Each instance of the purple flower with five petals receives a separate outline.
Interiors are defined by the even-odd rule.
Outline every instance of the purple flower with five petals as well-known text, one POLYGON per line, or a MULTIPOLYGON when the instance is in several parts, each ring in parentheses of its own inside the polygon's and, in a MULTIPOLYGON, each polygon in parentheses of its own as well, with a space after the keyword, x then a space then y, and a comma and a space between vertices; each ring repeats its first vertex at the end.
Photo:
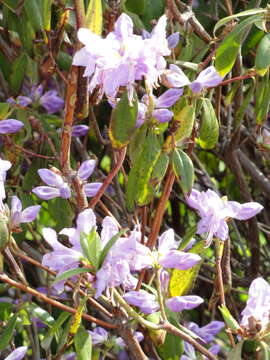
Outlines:
MULTIPOLYGON (((159 305, 155 295, 149 293, 143 290, 138 291, 131 291, 124 294, 123 297, 126 300, 128 304, 133 305, 139 307, 140 311, 144 312, 146 314, 150 314, 159 310, 159 305)), ((166 306, 173 312, 180 312, 184 310, 190 310, 200 305, 204 301, 201 297, 193 295, 187 296, 178 296, 169 298, 165 302, 166 306)))
POLYGON ((64 100, 58 96, 57 91, 55 90, 50 90, 46 92, 43 95, 43 88, 43 85, 33 86, 32 87, 30 91, 29 96, 18 96, 15 100, 11 98, 6 101, 13 104, 18 104, 24 107, 31 105, 37 106, 40 105, 47 110, 48 113, 51 114, 55 113, 59 111, 63 108, 64 104, 64 100))
MULTIPOLYGON (((153 112, 152 112, 151 116, 161 123, 165 122, 169 122, 173 116, 173 112, 167 109, 170 107, 176 103, 176 102, 183 93, 183 89, 170 89, 166 91, 160 96, 158 97, 153 96, 154 108, 153 112)), ((149 98, 146 94, 142 99, 142 101, 138 103, 138 112, 136 126, 139 127, 143 124, 148 108, 149 98)))
POLYGON ((229 229, 227 223, 227 218, 232 218, 240 220, 246 220, 258 214, 263 208, 263 206, 256 202, 251 202, 240 204, 234 201, 228 201, 224 198, 220 198, 214 191, 210 190, 200 192, 194 189, 193 189, 190 194, 186 199, 188 205, 197 210, 201 218, 198 224, 197 231, 198 234, 207 234, 206 241, 206 246, 210 246, 213 236, 215 236, 224 241, 228 238, 229 229))
POLYGON ((9 226, 11 230, 16 228, 22 223, 27 223, 33 221, 37 216, 40 210, 41 206, 37 205, 28 207, 23 210, 22 209, 22 204, 20 200, 17 196, 13 196, 11 202, 10 217, 9 226))
POLYGON ((206 88, 218 86, 222 81, 223 79, 216 70, 214 66, 211 66, 203 70, 193 82, 190 82, 186 75, 184 73, 177 65, 171 64, 169 68, 165 73, 163 77, 163 81, 164 85, 170 88, 181 88, 187 85, 189 85, 193 93, 197 94, 197 93, 201 92, 203 88, 206 88))

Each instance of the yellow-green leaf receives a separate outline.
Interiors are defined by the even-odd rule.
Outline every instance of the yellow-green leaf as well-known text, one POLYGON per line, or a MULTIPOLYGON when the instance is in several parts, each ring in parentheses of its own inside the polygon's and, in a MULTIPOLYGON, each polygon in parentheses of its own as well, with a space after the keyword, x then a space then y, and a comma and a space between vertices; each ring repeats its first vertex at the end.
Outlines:
POLYGON ((94 33, 100 35, 102 34, 102 1, 100 0, 90 0, 86 14, 85 21, 85 26, 89 29, 94 33))
MULTIPOLYGON (((169 285, 169 292, 171 297, 177 296, 181 296, 189 293, 193 286, 200 268, 203 261, 191 268, 186 270, 182 270, 174 269, 172 272, 169 285)), ((199 254, 202 258, 205 251, 205 241, 200 241, 187 252, 192 253, 199 254)))
POLYGON ((270 65, 270 34, 268 34, 263 37, 258 46, 256 54, 255 63, 255 67, 259 75, 264 76, 266 73, 270 65))
POLYGON ((202 104, 202 119, 200 128, 199 133, 199 142, 200 146, 204 149, 210 149, 214 147, 218 140, 219 132, 219 126, 218 121, 216 117, 215 111, 212 105, 210 100, 206 98, 204 98, 202 104))

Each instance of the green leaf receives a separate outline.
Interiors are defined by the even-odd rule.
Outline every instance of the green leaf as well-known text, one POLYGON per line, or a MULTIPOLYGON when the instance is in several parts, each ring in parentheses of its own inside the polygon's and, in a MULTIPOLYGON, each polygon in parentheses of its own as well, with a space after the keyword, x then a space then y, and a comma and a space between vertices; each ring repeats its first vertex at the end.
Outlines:
POLYGON ((241 357, 242 352, 242 348, 244 343, 244 340, 243 340, 237 344, 227 355, 227 358, 231 360, 242 360, 242 355, 241 357))
MULTIPOLYGON (((25 0, 24 3, 24 9, 27 16, 35 31, 39 31, 39 30, 43 29, 43 22, 42 9, 41 2, 36 0, 25 0)), ((43 1, 45 0, 41 0, 43 1)))
POLYGON ((217 70, 221 76, 225 76, 232 68, 234 64, 240 48, 244 31, 257 20, 262 16, 257 14, 249 17, 238 24, 224 39, 222 43, 218 48, 216 53, 215 66, 217 70))
POLYGON ((135 0, 137 1, 131 0, 127 0, 125 3, 125 8, 126 6, 127 10, 136 14, 139 15, 143 14, 143 13, 145 9, 145 0, 135 0))
POLYGON ((263 78, 258 81, 255 96, 255 109, 256 123, 259 125, 263 124, 263 122, 267 119, 267 115, 269 110, 270 98, 270 84, 268 71, 267 73, 263 78))
POLYGON ((233 317, 228 309, 225 305, 223 305, 219 307, 219 309, 222 315, 224 320, 229 328, 236 332, 240 329, 240 327, 238 323, 233 317))
POLYGON ((13 338, 13 332, 15 328, 18 315, 16 314, 12 316, 5 327, 2 327, 2 331, 0 335, 0 351, 5 350, 7 347, 9 343, 13 338))
POLYGON ((92 339, 90 334, 81 326, 75 336, 74 339, 75 348, 78 360, 88 360, 92 358, 92 339))
POLYGON ((90 0, 86 14, 85 21, 85 27, 89 29, 96 34, 101 35, 102 33, 102 18, 103 20, 102 13, 102 1, 100 0, 90 0))
POLYGON ((169 163, 169 157, 166 153, 162 152, 159 157, 153 169, 150 180, 150 184, 155 188, 159 185, 160 185, 166 173, 169 163))
POLYGON ((127 232, 127 229, 123 229, 120 231, 111 238, 106 244, 101 253, 99 260, 99 267, 101 267, 104 261, 106 256, 112 247, 117 241, 121 236, 127 232))
POLYGON ((70 227, 72 222, 73 216, 74 216, 70 205, 68 201, 65 199, 59 197, 57 198, 49 201, 48 204, 48 210, 52 219, 55 220, 56 224, 55 230, 58 231, 66 227, 70 227))
POLYGON ((4 249, 9 244, 10 240, 10 235, 7 224, 7 220, 2 216, 0 216, 0 251, 4 249))
POLYGON ((266 34, 262 39, 259 44, 256 52, 255 65, 256 70, 259 75, 264 76, 266 73, 270 65, 270 34, 266 34))
POLYGON ((262 14, 266 13, 266 9, 258 8, 256 9, 249 9, 238 13, 224 18, 218 21, 214 27, 213 33, 215 34, 216 32, 219 28, 232 20, 233 20, 240 17, 247 16, 255 15, 259 14, 264 15, 262 14))
POLYGON ((173 169, 175 174, 184 193, 188 193, 191 189, 193 185, 194 181, 194 169, 192 161, 186 153, 180 149, 175 149, 173 152, 172 163, 173 161, 173 169))
POLYGON ((89 268, 80 267, 82 268, 71 269, 66 271, 62 273, 54 279, 54 280, 51 285, 52 286, 59 282, 60 281, 65 280, 72 277, 72 276, 80 274, 89 272, 89 268))
POLYGON ((20 4, 20 0, 2 0, 3 4, 9 8, 9 9, 15 13, 16 11, 17 6, 20 4))
POLYGON ((51 342, 56 333, 58 332, 62 325, 71 315, 71 314, 66 312, 62 312, 57 319, 54 324, 49 330, 42 341, 41 340, 41 345, 44 350, 48 350, 50 347, 51 342))
POLYGON ((87 234, 81 233, 80 239, 80 243, 83 251, 84 256, 87 258, 96 270, 99 268, 100 258, 102 251, 102 247, 101 240, 98 234, 95 229, 94 227, 89 234, 87 234))
POLYGON ((209 149, 213 148, 216 144, 218 140, 219 134, 219 126, 218 121, 216 117, 215 111, 210 100, 206 98, 202 99, 202 119, 199 132, 199 142, 200 146, 204 149, 209 149))
POLYGON ((194 285, 197 276, 203 261, 203 256, 206 250, 204 241, 200 241, 189 250, 188 253, 198 254, 202 257, 202 261, 196 265, 189 269, 183 270, 173 269, 170 280, 169 287, 169 292, 171 297, 178 296, 182 296, 188 294, 194 285))
POLYGON ((113 147, 119 149, 126 146, 129 142, 132 135, 136 128, 136 124, 138 108, 138 103, 137 98, 133 98, 132 104, 129 103, 128 94, 126 90, 117 104, 115 108, 113 109, 110 123, 109 134, 110 139, 113 147))
POLYGON ((0 105, 0 120, 6 119, 10 111, 10 104, 8 103, 1 102, 0 105))
POLYGON ((140 206, 148 203, 152 199, 153 195, 151 188, 149 183, 153 169, 158 158, 161 152, 161 148, 162 146, 159 141, 157 135, 150 133, 146 136, 140 156, 136 158, 134 164, 129 173, 127 185, 126 189, 127 207, 129 211, 132 211, 136 202, 140 206))
POLYGON ((55 319, 45 310, 33 302, 25 305, 25 307, 33 317, 36 317, 46 325, 50 327, 52 327, 55 323, 55 319))
POLYGON ((21 55, 19 55, 15 61, 12 66, 12 72, 10 76, 10 84, 13 94, 17 94, 21 87, 23 82, 26 68, 27 64, 27 56, 25 53, 21 53, 21 55))
MULTIPOLYGON (((164 343, 163 344, 157 348, 159 354, 163 360, 179 360, 184 351, 184 344, 183 340, 176 336, 172 334, 167 332, 164 343)), ((173 316, 172 318, 169 314, 168 318, 170 322, 171 323, 175 326, 178 327, 178 321, 175 320, 173 316)))
POLYGON ((264 341, 260 341, 259 343, 260 347, 260 353, 262 356, 261 358, 264 360, 270 360, 270 349, 269 345, 265 342, 264 341))
POLYGON ((51 27, 51 12, 52 0, 42 0, 41 5, 42 3, 42 15, 44 27, 44 30, 49 31, 50 31, 51 27))
POLYGON ((174 135, 175 141, 178 143, 190 137, 193 129, 195 117, 195 104, 193 103, 189 104, 187 98, 183 97, 176 103, 173 110, 174 114, 173 122, 177 125, 177 129, 174 135))

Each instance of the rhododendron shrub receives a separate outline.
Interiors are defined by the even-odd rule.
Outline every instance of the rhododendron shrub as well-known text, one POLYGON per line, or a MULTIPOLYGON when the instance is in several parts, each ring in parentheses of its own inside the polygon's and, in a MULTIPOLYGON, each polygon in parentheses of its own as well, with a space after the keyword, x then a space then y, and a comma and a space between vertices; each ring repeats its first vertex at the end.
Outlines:
POLYGON ((2 0, 0 7, 0 324, 0 359, 15 360, 26 359, 77 360, 136 359, 188 360, 207 359, 270 359, 269 200, 270 195, 269 148, 269 50, 269 7, 265 1, 250 2, 238 1, 123 0, 17 1, 2 0))

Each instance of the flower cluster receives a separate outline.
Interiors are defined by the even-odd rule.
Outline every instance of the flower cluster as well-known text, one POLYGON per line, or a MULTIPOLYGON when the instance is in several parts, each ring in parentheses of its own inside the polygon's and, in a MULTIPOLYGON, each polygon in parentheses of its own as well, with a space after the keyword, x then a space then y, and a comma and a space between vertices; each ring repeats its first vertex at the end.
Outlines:
POLYGON ((111 99, 115 99, 120 86, 125 86, 128 90, 130 100, 133 95, 135 81, 145 79, 150 88, 156 86, 159 78, 166 67, 166 63, 164 56, 170 55, 171 51, 166 36, 166 24, 167 20, 165 15, 160 18, 157 24, 147 38, 133 34, 133 24, 131 18, 127 15, 123 13, 118 19, 115 24, 114 30, 104 39, 87 29, 81 28, 78 32, 78 38, 85 46, 75 54, 73 61, 74 65, 86 67, 83 75, 90 78, 89 91, 92 92, 98 85, 101 98, 104 93, 111 99))

